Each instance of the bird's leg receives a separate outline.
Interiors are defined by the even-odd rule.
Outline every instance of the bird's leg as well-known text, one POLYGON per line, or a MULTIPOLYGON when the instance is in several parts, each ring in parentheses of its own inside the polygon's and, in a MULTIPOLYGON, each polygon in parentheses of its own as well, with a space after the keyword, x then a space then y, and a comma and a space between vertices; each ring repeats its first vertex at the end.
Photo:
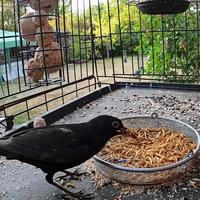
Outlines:
POLYGON ((67 175, 69 176, 73 176, 71 177, 75 176, 79 177, 85 175, 89 175, 89 173, 87 172, 81 172, 80 174, 79 169, 78 167, 74 172, 67 171, 65 170, 61 172, 63 172, 67 175))
POLYGON ((65 173, 65 175, 57 177, 56 180, 60 181, 60 180, 64 179, 65 180, 69 180, 67 179, 72 180, 80 180, 80 177, 84 175, 89 175, 89 173, 85 172, 79 173, 79 171, 78 173, 79 169, 77 169, 73 172, 70 172, 65 170, 61 172, 65 173))
POLYGON ((63 194, 57 195, 63 199, 71 199, 67 196, 69 195, 77 199, 90 199, 95 195, 91 194, 84 194, 84 190, 81 190, 77 192, 72 192, 66 189, 55 182, 53 181, 53 177, 54 173, 50 174, 47 174, 46 177, 46 181, 52 185, 58 188, 67 194, 63 194))

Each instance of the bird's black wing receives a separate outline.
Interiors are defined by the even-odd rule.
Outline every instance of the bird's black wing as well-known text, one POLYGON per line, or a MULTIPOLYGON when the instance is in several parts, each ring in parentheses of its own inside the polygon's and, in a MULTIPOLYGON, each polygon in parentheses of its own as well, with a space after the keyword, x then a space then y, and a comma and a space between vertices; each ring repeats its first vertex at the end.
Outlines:
POLYGON ((65 128, 57 126, 50 126, 48 127, 32 129, 18 133, 5 140, 0 140, 0 149, 2 148, 7 151, 10 157, 13 158, 19 159, 20 157, 26 159, 44 162, 51 163, 64 163, 69 162, 73 159, 74 160, 78 160, 85 155, 89 154, 89 150, 87 145, 82 142, 82 138, 77 132, 73 132, 70 128, 65 128))

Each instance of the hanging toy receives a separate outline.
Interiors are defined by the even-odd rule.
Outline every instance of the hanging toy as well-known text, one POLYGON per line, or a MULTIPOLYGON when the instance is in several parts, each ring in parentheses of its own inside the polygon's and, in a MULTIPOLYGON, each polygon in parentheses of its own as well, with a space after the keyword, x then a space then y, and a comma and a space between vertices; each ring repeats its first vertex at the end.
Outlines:
POLYGON ((39 11, 35 11, 33 14, 32 20, 34 24, 38 27, 43 26, 46 24, 48 24, 48 15, 46 11, 45 10, 41 10, 39 11))
POLYGON ((47 11, 48 12, 52 11, 53 10, 57 7, 58 3, 58 0, 29 0, 29 4, 32 9, 36 10, 43 9, 47 11))
POLYGON ((54 73, 60 70, 60 69, 62 65, 62 53, 61 48, 59 44, 55 42, 54 42, 49 46, 48 47, 41 49, 43 48, 39 47, 36 49, 35 58, 37 61, 37 62, 41 64, 40 66, 49 74, 54 73))
POLYGON ((32 58, 28 60, 26 64, 26 66, 27 74, 32 81, 38 83, 40 79, 41 80, 43 78, 44 70, 40 67, 40 63, 38 62, 37 61, 35 58, 32 58))
POLYGON ((39 11, 31 12, 29 12, 24 15, 20 18, 20 28, 21 36, 26 40, 30 41, 34 41, 36 40, 35 36, 36 36, 37 29, 40 25, 42 26, 48 23, 48 19, 46 11, 42 10, 41 10, 40 14, 39 11), (41 16, 38 15, 41 14, 41 16))
POLYGON ((44 24, 46 25, 40 27, 36 29, 36 33, 35 38, 38 43, 38 44, 40 47, 44 47, 44 48, 50 45, 51 45, 54 40, 54 31, 53 27, 48 24, 44 24))
POLYGON ((28 12, 30 13, 27 13, 20 18, 20 28, 21 36, 26 40, 31 41, 35 41, 35 35, 37 27, 37 26, 34 22, 33 24, 32 17, 34 16, 33 12, 28 12))

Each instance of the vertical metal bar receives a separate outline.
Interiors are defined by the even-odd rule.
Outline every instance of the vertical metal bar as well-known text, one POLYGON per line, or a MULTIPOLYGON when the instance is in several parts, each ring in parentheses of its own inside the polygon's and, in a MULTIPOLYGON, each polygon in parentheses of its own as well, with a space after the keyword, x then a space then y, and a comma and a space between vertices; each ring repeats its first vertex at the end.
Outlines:
POLYGON ((97 66, 96 60, 95 45, 94 37, 93 28, 92 12, 91 0, 89 0, 89 11, 90 15, 89 13, 90 19, 90 30, 91 38, 91 42, 92 50, 91 48, 92 52, 92 70, 93 72, 91 73, 95 74, 96 72, 97 79, 99 83, 99 78, 97 66))
POLYGON ((152 50, 152 58, 153 60, 152 65, 153 71, 153 75, 155 75, 155 62, 154 49, 154 36, 153 27, 153 23, 152 14, 151 17, 151 36, 152 50))
MULTIPOLYGON (((59 50, 61 54, 61 59, 62 65, 60 71, 59 69, 60 86, 62 85, 62 81, 66 81, 65 80, 64 65, 63 67, 64 64, 63 51, 61 37, 62 39, 61 34, 61 29, 60 24, 61 26, 60 14, 58 10, 58 6, 60 5, 57 5, 57 9, 55 11, 55 15, 57 20, 56 21, 56 26, 57 40, 60 45, 60 49, 59 50)), ((62 103, 64 103, 64 96, 62 95, 62 103)), ((63 88, 61 87, 60 89, 62 94, 63 94, 63 88)), ((59 4, 58 1, 57 4, 59 4)), ((64 3, 63 4, 64 6, 64 3)))
POLYGON ((100 33, 101 47, 102 52, 103 64, 104 76, 107 76, 105 64, 104 50, 103 41, 103 36, 102 38, 103 35, 102 30, 101 15, 101 9, 99 0, 98 1, 98 11, 99 25, 100 33))
POLYGON ((16 23, 17 21, 16 16, 18 13, 18 11, 16 9, 17 4, 16 3, 18 2, 13 1, 13 9, 14 15, 13 13, 14 17, 14 20, 15 24, 14 22, 15 36, 15 45, 17 48, 17 53, 16 57, 17 63, 16 62, 17 67, 16 65, 17 69, 17 75, 18 87, 18 91, 21 92, 21 87, 20 72, 19 65, 18 50, 18 40, 17 40, 19 36, 16 31, 17 29, 17 23, 16 23))
POLYGON ((138 52, 137 57, 137 66, 139 71, 140 69, 139 70, 140 67, 140 60, 139 56, 140 56, 138 52))
MULTIPOLYGON (((23 80, 26 87, 27 85, 26 74, 25 70, 24 61, 24 55, 22 50, 21 53, 22 57, 21 55, 21 61, 23 73, 23 80)), ((17 11, 18 21, 18 25, 20 31, 21 29, 20 22, 20 18, 21 12, 18 0, 17 1, 17 9, 18 13, 17 11)), ((20 40, 20 48, 23 49, 24 45, 23 39, 22 38, 21 33, 19 30, 20 40)), ((25 10, 26 12, 26 9, 25 10)))
MULTIPOLYGON (((40 20, 40 27, 39 27, 40 29, 40 33, 37 34, 40 34, 41 40, 41 49, 43 58, 42 62, 43 61, 44 72, 45 72, 46 85, 49 86, 48 77, 49 76, 47 72, 46 64, 46 60, 44 47, 43 38, 46 33, 43 33, 42 27, 41 24, 41 17, 40 20)), ((39 16, 41 16, 41 4, 40 6, 41 2, 42 1, 38 1, 39 9, 39 16)))
MULTIPOLYGON (((74 38, 74 30, 73 21, 74 23, 73 17, 72 2, 72 0, 70 0, 70 6, 71 20, 71 27, 72 41, 72 48, 73 54, 72 52, 73 62, 73 66, 74 80, 75 81, 77 80, 76 73, 75 57, 75 53, 74 38)), ((76 90, 76 97, 78 97, 78 93, 77 90, 78 86, 77 88, 77 83, 75 84, 76 90)))
MULTIPOLYGON (((187 71, 188 67, 188 25, 187 16, 187 12, 185 12, 185 30, 186 44, 186 50, 185 54, 186 60, 186 67, 185 71, 187 71)), ((184 74, 187 75, 189 74, 184 74)))
POLYGON ((144 74, 144 62, 143 57, 144 57, 143 42, 143 37, 142 33, 143 35, 142 24, 141 12, 139 10, 139 19, 140 33, 140 38, 141 48, 141 52, 142 62, 141 60, 142 64, 142 68, 141 66, 142 70, 142 74, 144 74))
MULTIPOLYGON (((60 33, 62 39, 60 39, 60 45, 61 49, 60 49, 62 56, 61 54, 62 64, 62 71, 60 72, 60 76, 62 79, 60 83, 60 85, 62 85, 62 81, 66 81, 65 74, 65 62, 67 62, 66 55, 64 55, 65 51, 66 44, 67 42, 66 43, 67 38, 64 36, 66 36, 66 32, 65 15, 65 4, 64 0, 62 0, 62 5, 60 6, 62 9, 62 13, 58 11, 57 10, 57 15, 59 16, 58 20, 58 24, 59 22, 61 26, 63 23, 63 31, 64 32, 60 33), (61 23, 60 14, 62 17, 62 21, 61 23), (64 45, 63 42, 63 38, 64 40, 64 45), (62 76, 61 74, 62 72, 62 76)), ((65 88, 61 87, 62 99, 62 101, 63 105, 65 101, 64 98, 64 89, 65 88)), ((66 66, 66 70, 67 82, 68 80, 68 70, 66 66)), ((59 28, 61 32, 61 27, 59 27, 59 28)), ((59 6, 59 1, 58 4, 59 6)))
POLYGON ((79 47, 80 57, 79 55, 80 61, 79 65, 80 67, 80 78, 82 79, 83 78, 82 63, 82 50, 86 51, 86 49, 83 49, 82 46, 82 42, 80 28, 80 23, 79 8, 79 0, 77 0, 77 17, 78 29, 78 33, 79 47))
POLYGON ((119 0, 117 0, 117 10, 118 14, 117 17, 118 15, 119 27, 119 35, 120 43, 121 53, 122 67, 122 71, 123 75, 125 72, 124 68, 124 64, 123 60, 124 60, 123 56, 123 52, 122 52, 124 48, 123 47, 122 39, 121 26, 120 11, 120 9, 119 0))
POLYGON ((46 111, 48 111, 49 110, 48 105, 47 93, 44 94, 45 100, 46 111))
POLYGON ((1 10, 2 26, 2 33, 3 37, 2 40, 3 38, 4 53, 5 58, 5 62, 4 66, 5 66, 6 79, 6 83, 8 96, 11 94, 10 91, 9 83, 8 78, 7 62, 6 59, 7 61, 6 50, 6 41, 7 37, 5 37, 5 33, 4 29, 5 31, 4 24, 4 9, 3 0, 1 0, 1 10))
POLYGON ((88 80, 88 84, 89 88, 88 86, 88 91, 91 92, 91 87, 90 80, 88 80))
POLYGON ((197 53, 198 55, 197 56, 198 60, 197 58, 198 65, 197 76, 200 77, 200 36, 199 21, 199 12, 198 12, 200 8, 199 7, 199 2, 196 2, 196 7, 197 13, 196 11, 197 19, 197 53))
POLYGON ((163 74, 165 77, 166 73, 165 68, 166 64, 165 55, 165 41, 164 28, 163 15, 161 15, 161 24, 162 38, 162 44, 163 52, 162 50, 163 62, 163 74))
MULTIPOLYGON (((57 40, 60 46, 60 49, 59 50, 61 54, 61 60, 62 66, 59 66, 62 68, 59 70, 60 80, 61 80, 60 83, 61 85, 63 80, 64 82, 65 80, 64 65, 63 67, 64 63, 62 48, 61 35, 61 31, 60 24, 61 26, 60 14, 58 10, 58 8, 55 11, 55 15, 57 20, 56 21, 56 26, 57 40)), ((56 6, 58 7, 58 5, 56 6)))
POLYGON ((109 0, 107 0, 107 4, 108 18, 109 29, 109 33, 110 37, 109 36, 110 41, 111 51, 112 64, 113 78, 114 84, 116 82, 115 73, 115 67, 113 53, 113 47, 112 36, 111 21, 110 8, 110 4, 109 0))
MULTIPOLYGON (((58 6, 57 4, 57 9, 55 11, 55 15, 57 16, 57 20, 56 23, 58 23, 58 36, 59 38, 57 39, 59 44, 60 44, 60 49, 61 57, 62 65, 60 71, 59 69, 60 83, 59 83, 61 87, 62 85, 62 81, 65 81, 65 70, 64 65, 63 50, 63 45, 62 43, 63 39, 61 31, 61 22, 60 15, 64 16, 63 15, 63 13, 60 13, 58 9, 59 3, 60 2, 57 2, 58 6)), ((62 94, 61 96, 63 105, 64 103, 63 88, 62 86, 60 89, 62 94)), ((66 44, 65 39, 64 41, 64 45, 66 44)), ((64 5, 64 2, 62 2, 62 5, 64 5)), ((64 30, 63 31, 64 33, 64 30)))
POLYGON ((131 64, 132 70, 132 74, 134 74, 134 60, 133 53, 132 49, 134 48, 133 45, 133 35, 132 31, 131 18, 130 9, 130 5, 128 5, 128 12, 129 26, 129 31, 131 46, 131 60, 132 66, 131 64))
POLYGON ((173 14, 173 33, 174 47, 174 58, 175 64, 174 62, 175 70, 175 80, 177 77, 177 70, 176 55, 176 24, 175 17, 173 14))
POLYGON ((83 0, 83 16, 84 30, 84 48, 86 49, 86 53, 85 62, 86 62, 85 64, 86 76, 89 76, 89 72, 88 61, 89 59, 87 54, 88 52, 88 43, 87 41, 88 39, 86 28, 87 29, 86 23, 87 25, 86 17, 86 13, 85 8, 86 10, 85 5, 85 0, 83 0))
POLYGON ((29 110, 28 101, 27 100, 25 101, 26 107, 26 111, 28 120, 30 120, 30 115, 29 110))
MULTIPOLYGON (((68 46, 67 37, 65 36, 69 34, 65 31, 67 30, 66 25, 66 7, 65 7, 66 5, 64 0, 62 0, 62 6, 63 14, 62 12, 63 16, 63 27, 64 31, 63 29, 64 35, 64 44, 63 48, 64 46, 63 50, 66 55, 64 55, 65 61, 62 63, 66 65, 66 71, 67 81, 69 84, 69 70, 68 57, 68 53, 67 51, 69 50, 68 46)), ((64 69, 63 72, 64 74, 64 69)))

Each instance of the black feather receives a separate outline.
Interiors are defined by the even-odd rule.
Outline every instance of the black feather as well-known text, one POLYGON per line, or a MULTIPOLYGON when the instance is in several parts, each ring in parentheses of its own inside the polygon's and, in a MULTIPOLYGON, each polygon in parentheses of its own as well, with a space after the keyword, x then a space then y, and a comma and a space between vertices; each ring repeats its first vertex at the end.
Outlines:
POLYGON ((113 117, 104 115, 93 119, 86 123, 56 125, 39 128, 31 129, 17 133, 11 136, 6 136, 0 139, 0 155, 4 156, 8 159, 16 159, 21 161, 35 166, 41 168, 44 172, 48 173, 52 173, 76 166, 82 163, 87 160, 100 151, 102 147, 106 144, 109 139, 115 135, 117 130, 120 130, 123 126, 122 121, 118 119, 113 117), (112 121, 118 121, 120 125, 117 129, 112 126, 112 121))

